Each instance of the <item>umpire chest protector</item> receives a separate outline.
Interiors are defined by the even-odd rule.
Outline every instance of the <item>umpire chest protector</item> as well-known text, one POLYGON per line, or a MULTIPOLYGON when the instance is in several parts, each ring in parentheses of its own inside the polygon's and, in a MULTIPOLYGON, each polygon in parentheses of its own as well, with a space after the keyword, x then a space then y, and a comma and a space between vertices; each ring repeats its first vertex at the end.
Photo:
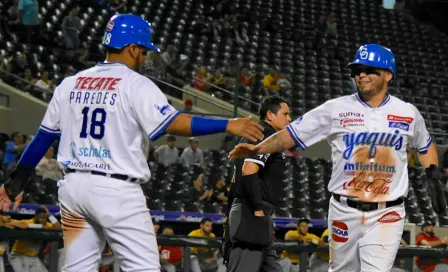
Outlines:
MULTIPOLYGON (((241 181, 243 164, 246 162, 251 162, 257 164, 259 167, 258 175, 261 185, 261 195, 263 200, 275 206, 278 206, 280 199, 280 192, 282 188, 285 175, 285 152, 277 152, 277 153, 258 155, 253 157, 237 160, 235 165, 236 191, 236 197, 240 198, 244 198, 245 196, 243 185, 241 181)), ((265 139, 276 133, 275 129, 265 122, 261 122, 264 128, 264 133, 265 139)), ((249 142, 247 140, 240 141, 243 143, 249 142)), ((252 144, 258 144, 258 142, 252 144)))

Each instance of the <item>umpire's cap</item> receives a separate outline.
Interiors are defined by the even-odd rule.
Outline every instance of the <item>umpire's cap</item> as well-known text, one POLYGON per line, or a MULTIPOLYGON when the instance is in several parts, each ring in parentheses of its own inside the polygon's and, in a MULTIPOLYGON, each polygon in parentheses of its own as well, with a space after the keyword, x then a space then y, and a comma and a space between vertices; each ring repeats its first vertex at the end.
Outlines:
POLYGON ((142 17, 130 14, 122 14, 118 15, 114 15, 109 21, 104 32, 103 45, 114 48, 119 49, 123 48, 131 44, 134 44, 142 46, 154 51, 159 52, 161 51, 152 43, 152 27, 150 23, 144 19, 142 17))
POLYGON ((376 44, 366 44, 361 46, 360 46, 355 56, 355 60, 348 65, 350 69, 355 65, 365 65, 379 68, 384 69, 390 71, 393 75, 392 81, 396 79, 396 64, 394 55, 390 49, 380 45, 376 44))

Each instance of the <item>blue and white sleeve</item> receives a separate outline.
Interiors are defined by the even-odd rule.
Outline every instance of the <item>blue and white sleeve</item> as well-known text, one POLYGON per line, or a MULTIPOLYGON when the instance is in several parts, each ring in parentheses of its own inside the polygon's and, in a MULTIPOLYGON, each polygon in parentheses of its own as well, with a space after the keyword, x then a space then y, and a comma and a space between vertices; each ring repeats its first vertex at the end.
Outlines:
POLYGON ((412 147, 417 150, 420 154, 424 154, 427 153, 428 149, 433 142, 433 141, 426 127, 426 125, 423 117, 416 107, 414 105, 413 107, 415 112, 414 129, 414 133, 412 141, 412 147))
POLYGON ((288 133, 289 131, 291 137, 299 148, 303 150, 307 149, 309 145, 310 146, 326 138, 330 134, 332 126, 332 122, 331 113, 332 110, 328 102, 306 113, 302 116, 294 121, 289 125, 287 127, 288 133))
POLYGON ((137 121, 149 138, 153 141, 160 137, 165 130, 179 114, 177 110, 169 104, 167 98, 157 86, 150 79, 143 77, 133 83, 133 90, 131 94, 131 105, 133 112, 136 117, 137 121))

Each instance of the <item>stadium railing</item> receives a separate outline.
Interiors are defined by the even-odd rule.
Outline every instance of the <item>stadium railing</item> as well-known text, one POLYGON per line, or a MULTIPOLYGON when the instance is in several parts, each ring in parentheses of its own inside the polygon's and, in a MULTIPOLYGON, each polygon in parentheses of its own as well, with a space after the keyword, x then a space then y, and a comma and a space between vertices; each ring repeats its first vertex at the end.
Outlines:
MULTIPOLYGON (((29 229, 23 230, 3 228, 0 229, 0 236, 2 240, 12 240, 16 239, 33 240, 38 240, 51 242, 50 259, 50 267, 49 272, 56 272, 58 265, 58 242, 62 237, 62 230, 38 229, 29 229)), ((191 254, 190 247, 203 248, 221 248, 221 242, 220 237, 215 239, 185 236, 170 236, 158 235, 157 240, 159 245, 175 246, 179 246, 183 248, 184 259, 183 266, 183 271, 190 272, 190 258, 191 254)), ((294 254, 300 255, 300 271, 307 271, 309 253, 318 252, 328 252, 328 248, 322 247, 320 248, 309 246, 300 245, 296 242, 280 241, 275 241, 275 249, 279 252, 286 250, 294 254)), ((448 257, 448 248, 433 248, 425 247, 411 246, 407 248, 400 247, 397 257, 411 257, 416 256, 436 258, 441 258, 448 257)))

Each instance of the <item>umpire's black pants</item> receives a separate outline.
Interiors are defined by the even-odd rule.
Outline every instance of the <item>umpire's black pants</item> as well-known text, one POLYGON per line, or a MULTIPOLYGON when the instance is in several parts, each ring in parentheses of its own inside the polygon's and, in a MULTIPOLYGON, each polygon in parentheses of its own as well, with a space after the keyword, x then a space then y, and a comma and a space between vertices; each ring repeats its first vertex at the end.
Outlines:
MULTIPOLYGON (((235 243, 230 252, 227 272, 282 272, 282 269, 278 262, 279 258, 274 248, 274 241, 273 236, 271 242, 268 246, 263 248, 249 245, 245 245, 232 240, 235 243)), ((242 205, 248 205, 243 202, 234 201, 231 208, 228 219, 229 221, 229 234, 231 239, 235 234, 241 222, 242 210, 242 205)), ((266 216, 268 216, 272 224, 272 219, 270 216, 273 210, 273 209, 264 211, 266 216)))

